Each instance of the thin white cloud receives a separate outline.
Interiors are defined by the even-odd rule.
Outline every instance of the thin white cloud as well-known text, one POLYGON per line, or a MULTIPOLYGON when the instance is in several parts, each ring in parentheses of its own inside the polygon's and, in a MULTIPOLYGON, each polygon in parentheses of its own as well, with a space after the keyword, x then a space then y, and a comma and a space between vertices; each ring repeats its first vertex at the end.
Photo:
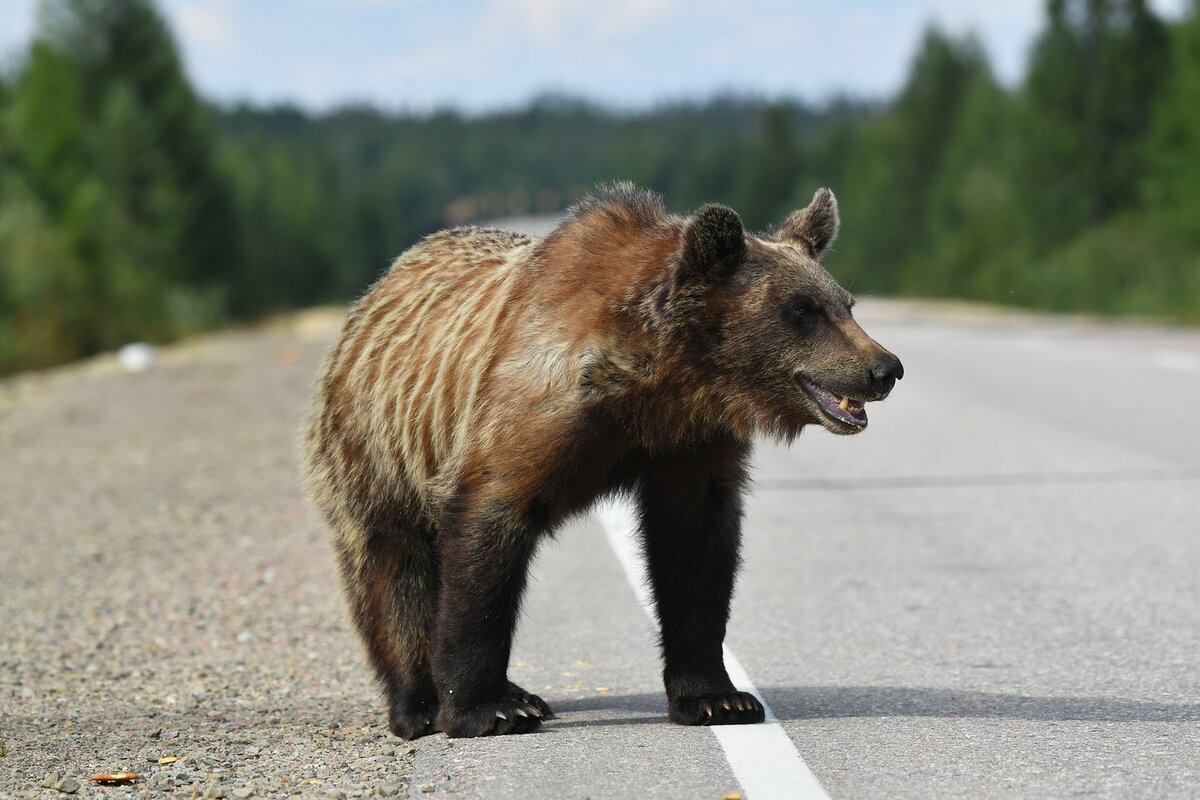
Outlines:
POLYGON ((390 9, 394 10, 413 6, 422 0, 302 0, 302 4, 310 7, 340 10, 351 9, 383 10, 390 9))
POLYGON ((1149 5, 1156 13, 1173 19, 1178 18, 1184 15, 1187 9, 1188 0, 1150 0, 1149 5))
POLYGON ((609 39, 638 32, 665 16, 677 6, 677 0, 609 0, 603 3, 563 2, 559 0, 493 0, 475 22, 474 29, 501 30, 514 39, 529 38, 542 45, 564 46, 598 38, 609 39))
POLYGON ((198 3, 190 3, 177 9, 175 18, 179 33, 186 42, 221 51, 227 51, 233 47, 235 38, 235 25, 228 4, 198 3))
POLYGON ((605 5, 605 13, 599 16, 596 29, 602 37, 612 37, 629 34, 644 29, 652 23, 674 10, 677 5, 676 0, 613 0, 605 5))

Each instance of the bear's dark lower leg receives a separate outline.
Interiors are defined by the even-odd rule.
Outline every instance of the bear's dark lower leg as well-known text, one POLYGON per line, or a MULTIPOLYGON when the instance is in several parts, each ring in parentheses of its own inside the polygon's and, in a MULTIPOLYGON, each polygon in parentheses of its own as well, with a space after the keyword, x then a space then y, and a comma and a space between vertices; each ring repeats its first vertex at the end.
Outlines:
POLYGON ((415 670, 408 675, 389 683, 386 688, 389 707, 389 729, 395 735, 404 739, 411 740, 433 732, 438 710, 437 694, 427 664, 421 674, 415 670))
POLYGON ((519 607, 538 531, 524 525, 506 525, 493 521, 487 527, 468 524, 444 537, 442 565, 443 587, 439 606, 433 673, 439 700, 438 728, 453 738, 528 732, 536 728, 550 711, 542 699, 507 681, 507 668, 519 607))
POLYGON ((432 547, 431 531, 383 524, 339 531, 336 545, 352 618, 365 644, 370 661, 383 687, 388 706, 388 727, 394 735, 411 740, 432 732, 437 714, 437 698, 430 667, 438 589, 438 566, 432 547))
POLYGON ((735 690, 724 666, 722 648, 739 558, 744 449, 732 444, 724 448, 710 448, 661 463, 647 472, 638 492, 645 549, 661 633, 665 685, 671 721, 683 724, 732 724, 761 722, 765 715, 761 704, 753 695, 735 690))

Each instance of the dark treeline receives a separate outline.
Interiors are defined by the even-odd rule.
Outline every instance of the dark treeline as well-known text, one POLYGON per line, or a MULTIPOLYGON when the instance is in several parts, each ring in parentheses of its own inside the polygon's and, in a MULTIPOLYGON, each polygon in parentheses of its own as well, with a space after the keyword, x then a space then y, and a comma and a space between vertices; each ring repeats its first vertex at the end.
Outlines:
POLYGON ((658 190, 680 212, 710 201, 728 202, 756 229, 770 229, 821 185, 833 186, 843 204, 844 233, 828 265, 857 292, 969 298, 1047 308, 1200 320, 1200 0, 1177 23, 1161 20, 1140 0, 1050 0, 1024 79, 1013 89, 999 85, 977 40, 928 30, 898 95, 887 103, 840 102, 821 106, 730 97, 621 114, 576 99, 546 96, 519 110, 476 116, 445 112, 399 115, 354 107, 315 117, 293 108, 213 108, 187 82, 171 35, 151 0, 43 0, 34 42, 0 83, 0 372, 52 364, 138 339, 160 341, 233 320, 355 296, 416 238, 438 228, 485 218, 560 210, 597 181, 629 179, 658 190))

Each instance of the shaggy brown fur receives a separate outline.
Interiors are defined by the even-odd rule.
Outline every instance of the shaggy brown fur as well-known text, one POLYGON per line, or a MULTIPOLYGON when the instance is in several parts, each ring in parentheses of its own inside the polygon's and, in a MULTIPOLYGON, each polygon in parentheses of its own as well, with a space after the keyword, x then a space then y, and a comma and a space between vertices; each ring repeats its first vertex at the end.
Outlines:
POLYGON ((629 491, 638 503, 660 623, 671 718, 684 723, 752 722, 763 717, 757 700, 732 689, 719 654, 738 557, 741 505, 750 440, 757 433, 790 440, 808 423, 851 434, 867 424, 861 401, 883 398, 902 373, 898 360, 866 336, 850 316, 850 298, 815 261, 837 235, 837 209, 832 194, 823 189, 772 238, 749 236, 734 211, 707 205, 690 219, 669 215, 655 196, 618 184, 579 204, 564 223, 543 240, 498 230, 460 228, 433 235, 406 252, 353 308, 321 376, 305 442, 312 495, 331 525, 352 616, 389 698, 391 730, 409 739, 439 728, 456 737, 533 729, 550 711, 543 701, 506 681, 506 666, 527 567, 541 536, 606 493, 629 491))

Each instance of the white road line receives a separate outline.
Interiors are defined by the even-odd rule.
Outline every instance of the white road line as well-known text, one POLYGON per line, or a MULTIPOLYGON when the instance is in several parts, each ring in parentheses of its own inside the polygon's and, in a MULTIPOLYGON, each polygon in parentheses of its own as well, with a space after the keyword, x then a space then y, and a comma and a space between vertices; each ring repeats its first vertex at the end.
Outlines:
MULTIPOLYGON (((734 684, 742 691, 753 693, 764 704, 765 723, 754 725, 712 726, 712 731, 725 752, 728 761, 748 800, 830 800, 738 660, 726 645, 723 650, 726 668, 734 684)), ((625 502, 603 503, 596 510, 596 514, 638 600, 651 620, 655 620, 651 597, 645 582, 637 539, 637 524, 631 508, 625 502)))

